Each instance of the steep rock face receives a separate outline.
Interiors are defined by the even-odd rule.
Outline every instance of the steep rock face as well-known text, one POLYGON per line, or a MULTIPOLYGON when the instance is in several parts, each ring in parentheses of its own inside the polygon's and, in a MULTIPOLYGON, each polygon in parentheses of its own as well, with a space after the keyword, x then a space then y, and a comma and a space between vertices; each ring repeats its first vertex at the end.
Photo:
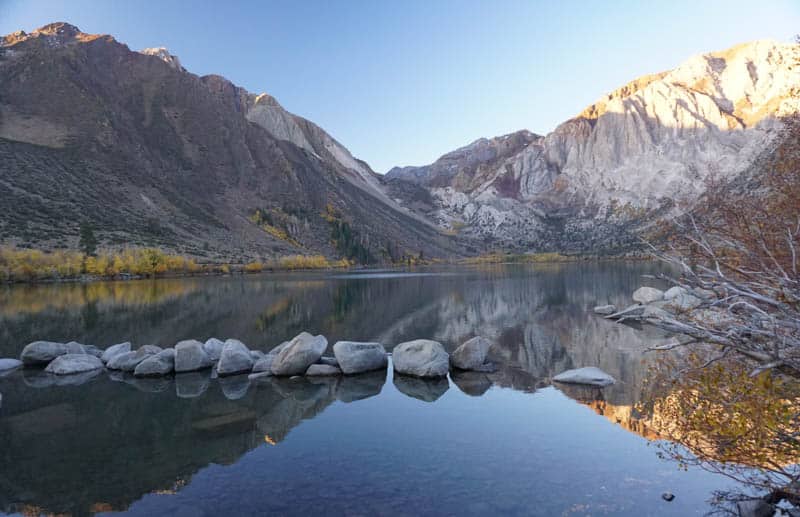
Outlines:
POLYGON ((199 77, 185 71, 177 58, 162 48, 133 52, 110 36, 84 34, 71 25, 57 22, 30 33, 18 32, 0 39, 0 223, 2 242, 43 247, 77 243, 79 221, 93 223, 103 245, 153 245, 199 256, 229 260, 299 253, 342 257, 343 249, 331 240, 333 219, 349 223, 360 244, 380 261, 388 241, 396 249, 429 256, 459 254, 459 248, 431 224, 387 198, 376 175, 317 125, 287 112, 267 94, 254 95, 218 75, 199 77))
POLYGON ((781 118, 799 112, 800 45, 757 40, 725 51, 695 56, 672 71, 641 77, 606 96, 543 138, 533 138, 518 151, 475 171, 468 164, 480 160, 481 150, 470 146, 445 156, 431 166, 391 171, 389 176, 427 187, 436 209, 427 213, 440 225, 523 247, 537 246, 562 249, 576 246, 595 247, 598 239, 627 225, 642 226, 657 216, 670 213, 676 203, 690 203, 703 192, 706 180, 711 174, 734 179, 774 142, 782 127, 781 118), (467 153, 472 156, 454 164, 451 154, 467 153))

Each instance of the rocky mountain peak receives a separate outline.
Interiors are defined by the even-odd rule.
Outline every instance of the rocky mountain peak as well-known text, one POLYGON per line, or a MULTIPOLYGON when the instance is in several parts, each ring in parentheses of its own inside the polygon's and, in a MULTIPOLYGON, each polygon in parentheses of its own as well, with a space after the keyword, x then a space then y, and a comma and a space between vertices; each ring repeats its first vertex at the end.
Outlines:
POLYGON ((178 57, 178 56, 172 54, 164 47, 155 47, 143 49, 140 53, 151 56, 157 57, 169 65, 173 69, 181 71, 185 71, 178 57))

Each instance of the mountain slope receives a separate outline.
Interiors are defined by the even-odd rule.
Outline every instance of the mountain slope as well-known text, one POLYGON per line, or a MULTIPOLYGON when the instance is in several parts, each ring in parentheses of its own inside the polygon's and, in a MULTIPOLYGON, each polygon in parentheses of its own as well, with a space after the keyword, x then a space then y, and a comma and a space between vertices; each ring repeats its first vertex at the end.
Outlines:
MULTIPOLYGON (((423 187, 433 200, 428 215, 439 224, 517 248, 579 249, 626 246, 636 240, 636 232, 657 218, 674 213, 676 204, 692 203, 703 191, 709 175, 732 178, 746 170, 760 154, 770 149, 783 126, 781 119, 800 111, 800 46, 759 40, 724 51, 695 56, 672 71, 641 77, 609 94, 544 137, 534 138, 517 152, 487 165, 475 174, 467 164, 454 171, 448 154, 428 167, 391 171, 391 179, 423 187)), ((399 199, 409 187, 395 187, 399 199)), ((461 161, 465 164, 480 158, 466 156, 461 161)), ((405 197, 406 205, 413 208, 413 203, 405 197)))
POLYGON ((28 34, 18 32, 0 39, 0 242, 47 247, 76 245, 79 222, 92 223, 104 245, 133 244, 154 245, 196 255, 232 260, 291 253, 323 253, 330 256, 361 254, 380 261, 390 248, 393 254, 453 255, 462 249, 429 223, 399 207, 384 194, 379 177, 316 124, 286 112, 269 94, 254 95, 218 76, 199 77, 185 71, 177 58, 163 48, 134 52, 108 35, 89 35, 68 24, 55 23, 28 34), (347 224, 348 242, 337 242, 335 228, 347 224))

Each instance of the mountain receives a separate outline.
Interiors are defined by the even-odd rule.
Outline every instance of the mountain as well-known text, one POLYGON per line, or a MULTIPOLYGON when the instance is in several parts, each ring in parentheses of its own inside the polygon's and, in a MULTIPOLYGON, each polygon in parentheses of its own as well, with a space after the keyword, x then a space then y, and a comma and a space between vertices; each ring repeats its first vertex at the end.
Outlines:
POLYGON ((392 196, 442 226, 466 235, 480 237, 495 246, 524 250, 535 249, 579 250, 622 249, 636 245, 639 235, 654 222, 688 208, 701 195, 710 176, 726 181, 747 172, 760 156, 771 151, 782 136, 783 119, 800 112, 800 45, 758 40, 723 51, 694 56, 672 71, 643 76, 613 91, 544 137, 524 131, 489 140, 483 139, 444 156, 429 166, 394 168, 386 175, 392 196), (419 203, 427 195, 427 205, 419 203))
POLYGON ((216 75, 199 77, 185 70, 178 58, 162 47, 135 52, 109 35, 89 35, 66 23, 52 23, 29 34, 18 32, 0 38, 0 243, 47 248, 76 247, 80 224, 92 225, 103 246, 149 245, 216 260, 240 260, 289 254, 321 254, 370 262, 423 253, 428 256, 459 255, 464 247, 427 220, 397 204, 384 192, 383 179, 315 123, 287 112, 270 94, 253 94, 216 75))

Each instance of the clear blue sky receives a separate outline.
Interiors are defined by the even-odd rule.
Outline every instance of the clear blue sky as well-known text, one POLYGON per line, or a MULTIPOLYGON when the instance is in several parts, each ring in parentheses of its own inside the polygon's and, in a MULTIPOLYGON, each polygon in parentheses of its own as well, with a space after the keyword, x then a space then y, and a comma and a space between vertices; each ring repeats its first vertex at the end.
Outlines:
POLYGON ((788 41, 800 30, 800 0, 533 1, 459 0, 224 1, 118 0, 0 0, 0 35, 21 29, 29 31, 52 21, 67 21, 90 33, 109 33, 135 50, 155 46, 167 46, 193 74, 220 74, 253 92, 269 92, 288 109, 319 124, 380 173, 395 165, 420 165, 480 137, 498 135, 525 128, 544 134, 607 92, 640 75, 672 68, 693 54, 726 48, 740 42, 764 38, 788 41))

